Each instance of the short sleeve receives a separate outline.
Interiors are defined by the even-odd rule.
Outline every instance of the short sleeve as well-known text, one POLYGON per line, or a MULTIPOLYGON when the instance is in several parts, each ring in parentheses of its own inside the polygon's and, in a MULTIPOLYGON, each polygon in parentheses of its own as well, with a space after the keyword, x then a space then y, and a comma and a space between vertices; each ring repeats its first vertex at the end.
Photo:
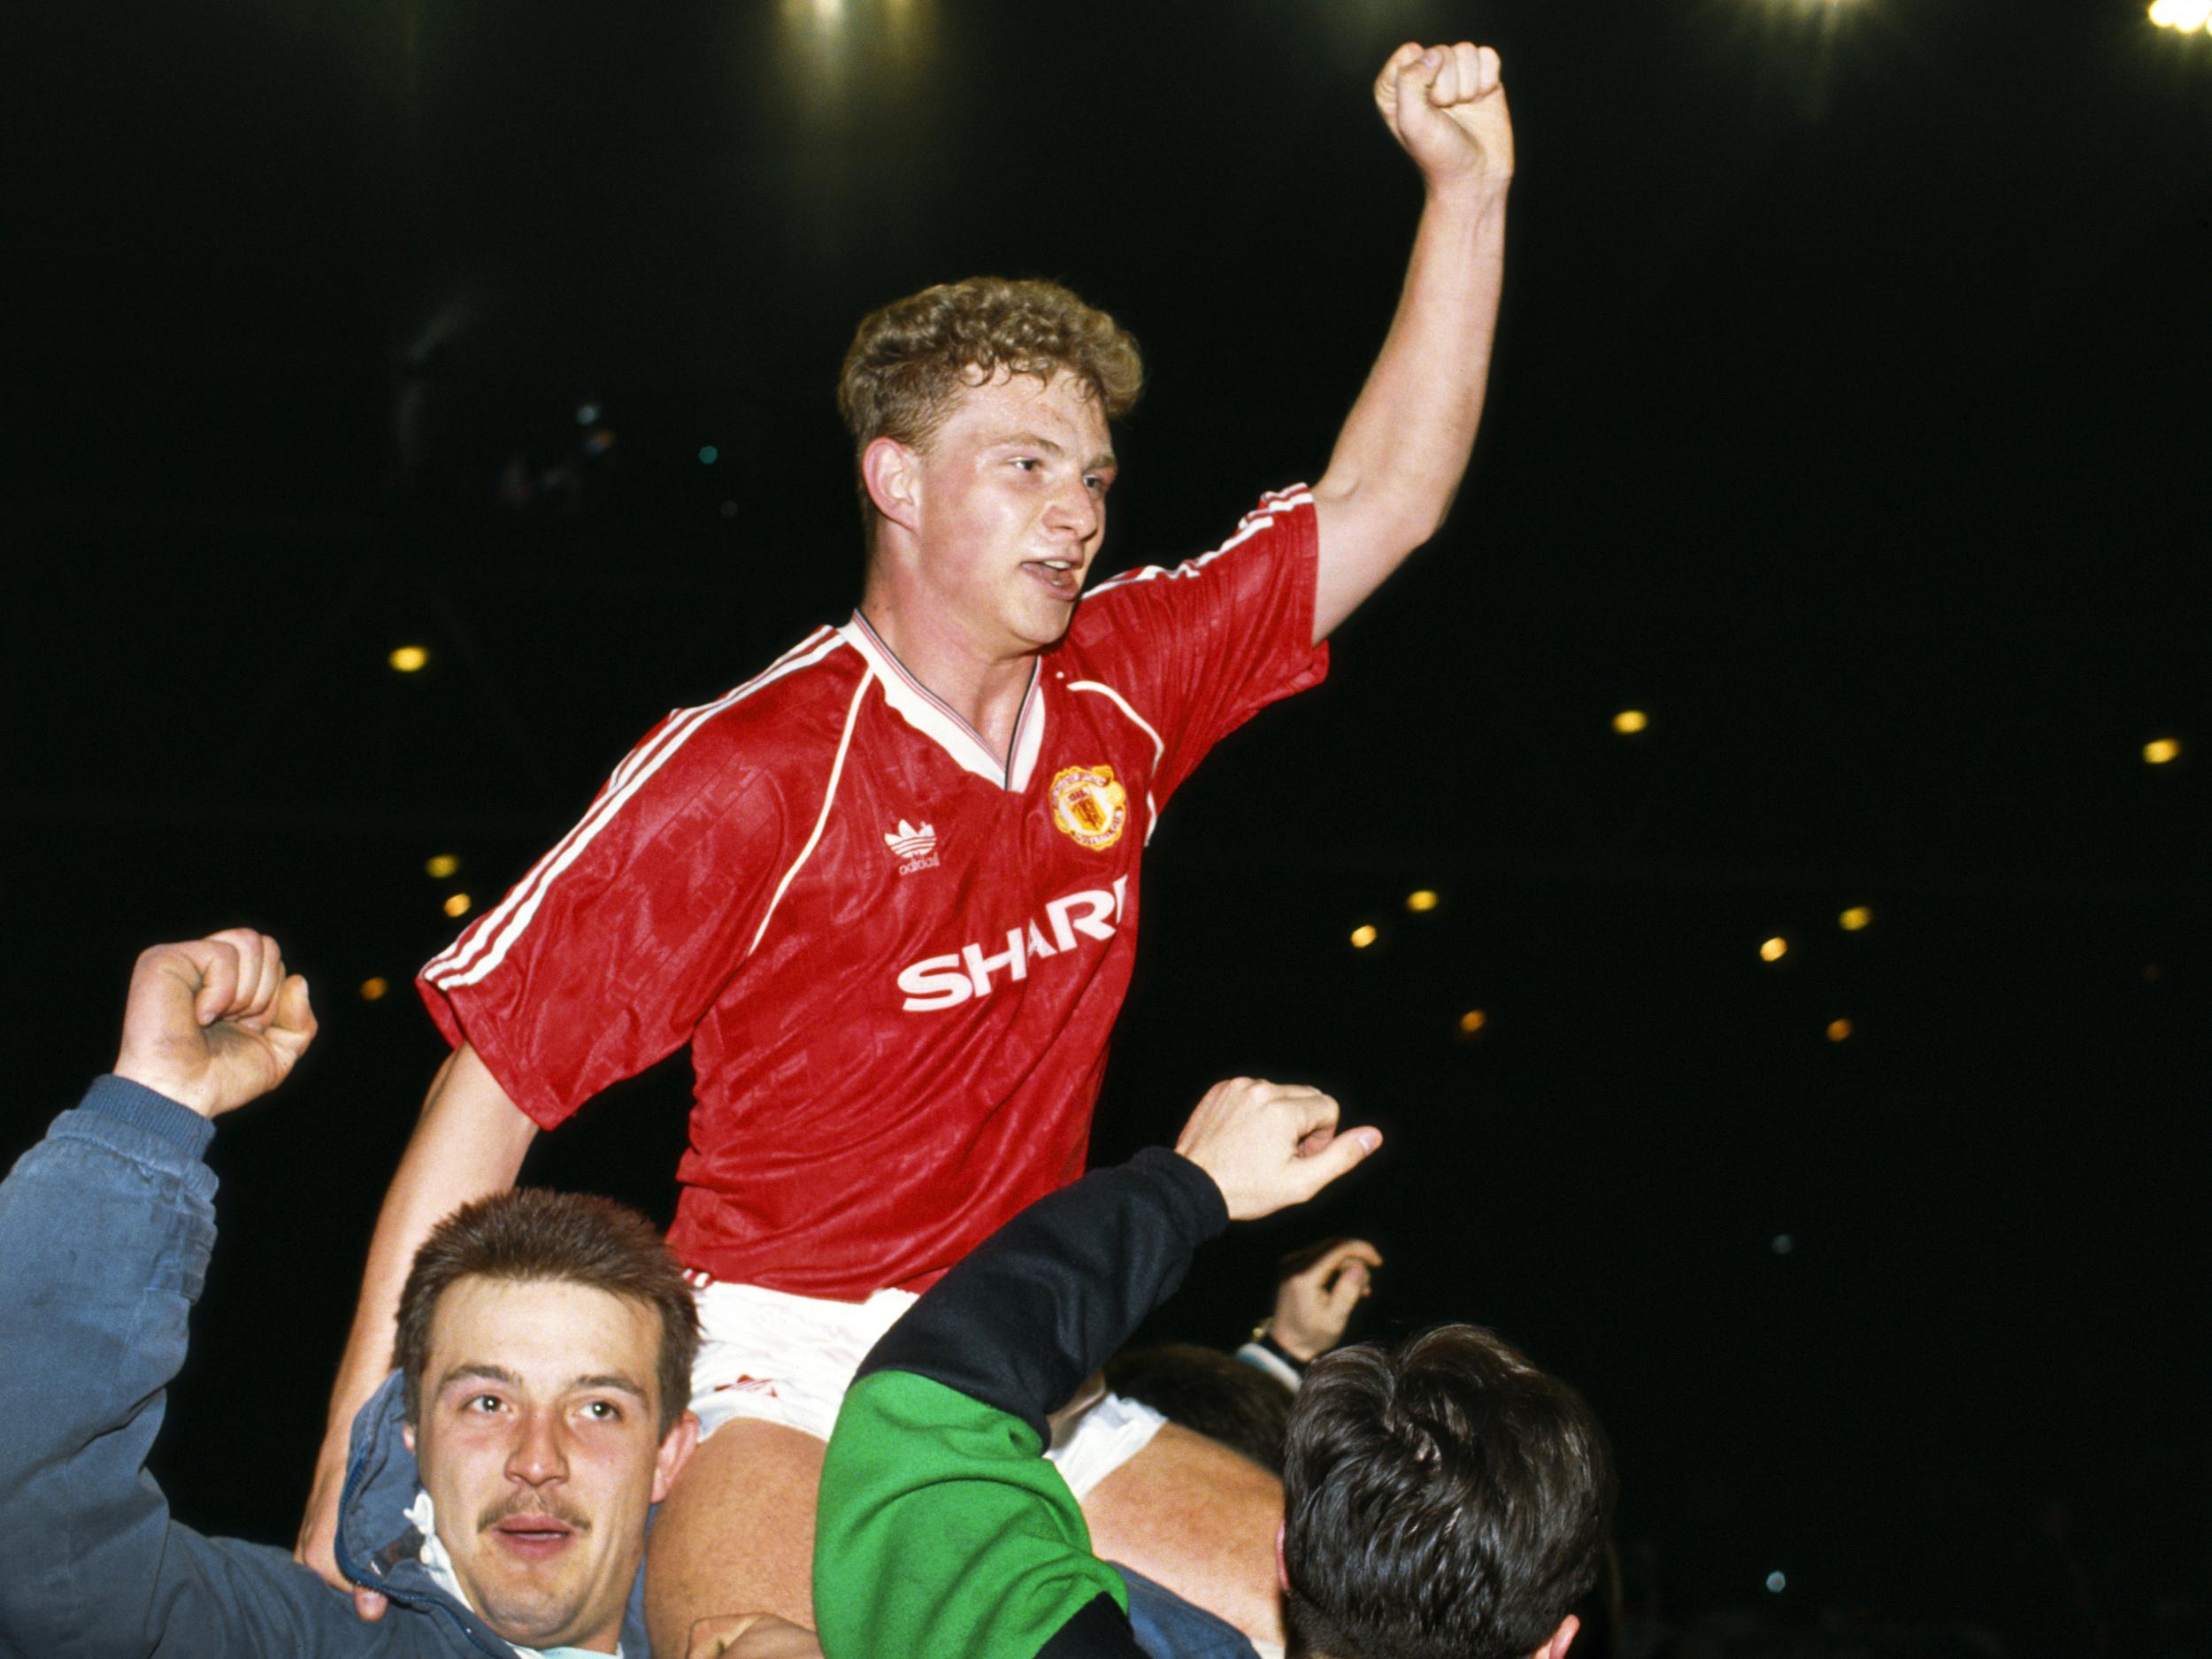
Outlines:
POLYGON ((1216 743, 1270 703, 1319 683, 1327 676, 1328 646, 1313 641, 1318 535, 1311 491, 1302 486, 1265 495, 1221 546, 1172 567, 1147 566, 1109 580, 1084 599, 1076 625, 1086 662, 1095 665, 1104 683, 1151 728, 1161 748, 1152 793, 1163 803, 1216 743))
POLYGON ((683 1045, 742 964, 770 902, 787 820, 776 771, 748 760, 742 728, 708 708, 675 712, 625 758, 582 818, 502 899, 425 967, 416 981, 430 1013, 450 1043, 469 1042, 513 1102, 543 1128, 557 1126, 601 1088, 642 1071, 683 1045))

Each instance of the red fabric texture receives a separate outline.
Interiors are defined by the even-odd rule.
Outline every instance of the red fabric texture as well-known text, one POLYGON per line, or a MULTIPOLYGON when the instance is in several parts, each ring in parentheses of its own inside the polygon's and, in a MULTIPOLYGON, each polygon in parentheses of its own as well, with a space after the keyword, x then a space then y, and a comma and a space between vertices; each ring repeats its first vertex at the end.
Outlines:
POLYGON ((860 622, 818 632, 718 703, 672 714, 626 758, 576 828, 424 972, 418 987, 449 1041, 468 1041, 523 1111, 554 1127, 597 1091, 690 1043, 696 1091, 672 1246, 685 1263, 718 1278, 811 1296, 856 1300, 887 1286, 919 1291, 1023 1206, 1079 1175, 1110 1033, 1133 963, 1141 855, 1152 815, 1215 743, 1263 707, 1325 677, 1327 648, 1311 644, 1317 541, 1310 495, 1289 490, 1265 496, 1223 549, 1172 569, 1130 572, 1085 596, 1063 641, 1045 654, 1023 722, 1042 721, 1027 776, 979 776, 999 758, 960 749, 860 622))

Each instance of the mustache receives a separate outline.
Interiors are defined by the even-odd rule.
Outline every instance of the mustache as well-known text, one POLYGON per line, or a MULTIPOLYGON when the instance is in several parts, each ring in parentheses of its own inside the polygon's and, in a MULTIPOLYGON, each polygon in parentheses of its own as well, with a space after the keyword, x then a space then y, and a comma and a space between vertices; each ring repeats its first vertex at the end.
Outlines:
POLYGON ((580 1534, 592 1531, 589 1518, 556 1496, 521 1491, 486 1507, 480 1514, 476 1528, 480 1532, 492 1528, 503 1520, 519 1515, 540 1516, 563 1523, 580 1534))

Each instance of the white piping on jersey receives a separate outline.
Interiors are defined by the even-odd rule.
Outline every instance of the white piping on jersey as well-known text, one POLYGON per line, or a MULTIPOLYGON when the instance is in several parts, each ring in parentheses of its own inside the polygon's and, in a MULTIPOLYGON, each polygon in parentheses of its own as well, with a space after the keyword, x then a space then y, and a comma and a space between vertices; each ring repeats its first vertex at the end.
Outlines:
POLYGON ((748 958, 757 949, 775 911, 789 886, 818 845, 831 811, 858 715, 865 693, 876 676, 872 666, 864 673, 851 700, 817 822, 797 858, 780 879, 746 953, 748 958))
POLYGON ((1041 664, 1034 664, 1006 757, 998 756, 977 731, 910 672, 857 610, 841 631, 875 670, 888 704, 915 729, 932 740, 963 768, 1008 791, 1025 789, 1042 742, 1045 711, 1040 691, 1041 664))
POLYGON ((1098 585, 1087 596, 1093 597, 1123 586, 1164 579, 1183 580, 1201 573, 1204 566, 1273 524, 1279 513, 1314 501, 1310 488, 1302 486, 1263 495, 1261 505, 1248 512, 1240 522, 1238 530, 1219 547, 1171 568, 1154 565, 1132 570, 1098 585))
POLYGON ((425 977, 439 987, 456 988, 477 982, 495 969, 534 918, 551 882, 566 869, 653 773, 712 717, 787 674, 818 664, 847 641, 836 630, 818 628, 758 675, 710 703, 683 711, 667 723, 659 735, 626 756, 599 797, 580 822, 537 863, 497 906, 426 967, 425 977))
MULTIPOLYGON (((1103 683, 1092 681, 1072 681, 1066 687, 1071 691, 1101 694, 1109 699, 1150 738, 1155 749, 1155 771, 1164 757, 1164 742, 1156 730, 1139 714, 1118 692, 1103 683)), ((1143 841, 1148 846, 1156 822, 1156 809, 1148 780, 1145 794, 1148 814, 1148 823, 1143 841)))

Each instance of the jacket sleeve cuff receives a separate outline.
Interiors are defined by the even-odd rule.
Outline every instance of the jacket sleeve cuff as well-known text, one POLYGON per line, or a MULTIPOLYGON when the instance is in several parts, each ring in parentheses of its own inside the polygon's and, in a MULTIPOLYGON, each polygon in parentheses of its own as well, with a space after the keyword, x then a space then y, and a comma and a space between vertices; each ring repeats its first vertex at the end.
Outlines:
POLYGON ((1154 1146, 1140 1150, 1127 1166, 1145 1172, 1167 1199, 1170 1212, 1179 1232, 1194 1247, 1225 1232, 1230 1221, 1224 1197, 1214 1179, 1191 1160, 1166 1148, 1154 1146))
POLYGON ((151 1088, 110 1073, 95 1079, 79 1103, 78 1110, 119 1120, 157 1136, 194 1158, 204 1158, 215 1132, 213 1121, 151 1088))

